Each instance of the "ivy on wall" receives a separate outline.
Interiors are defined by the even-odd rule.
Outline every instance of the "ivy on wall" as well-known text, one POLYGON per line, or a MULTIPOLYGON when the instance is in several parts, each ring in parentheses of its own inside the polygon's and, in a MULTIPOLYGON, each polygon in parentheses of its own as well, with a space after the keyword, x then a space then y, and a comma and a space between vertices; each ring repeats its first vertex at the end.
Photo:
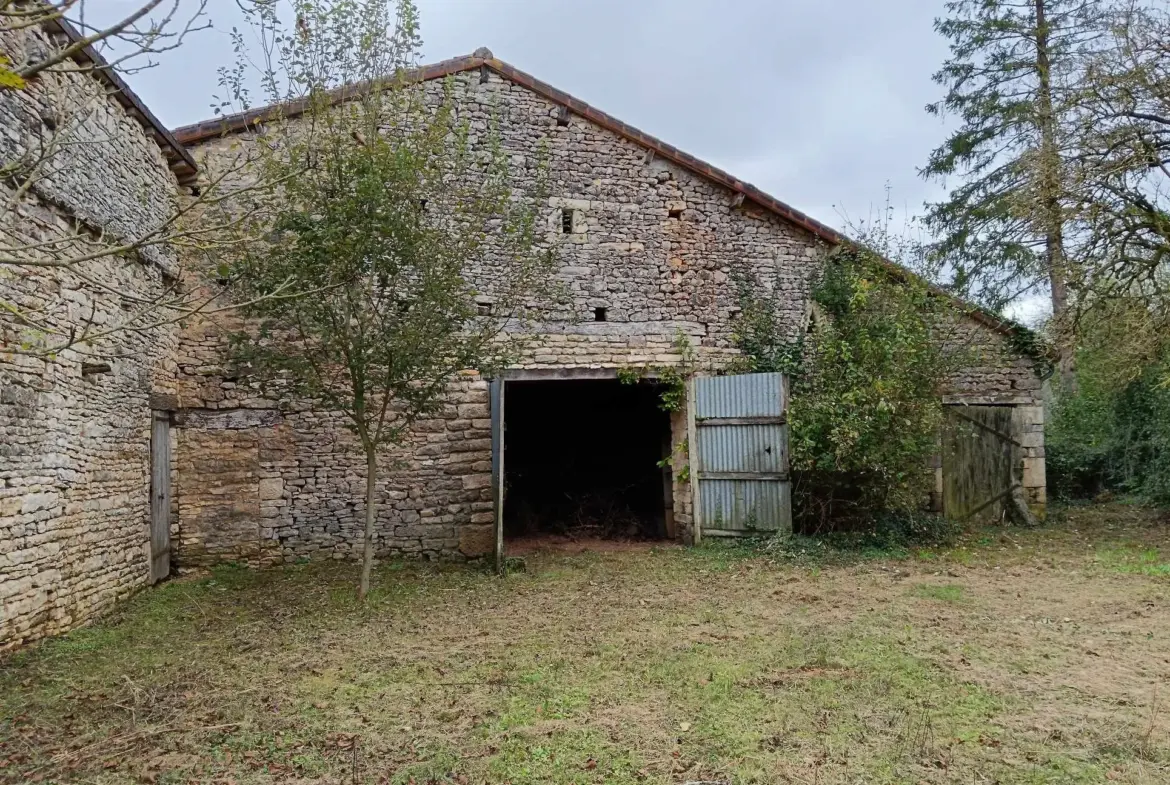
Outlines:
POLYGON ((660 387, 660 409, 667 412, 679 412, 685 407, 687 398, 687 381, 698 368, 698 355, 688 336, 680 331, 674 339, 673 348, 680 358, 679 364, 671 365, 624 366, 618 369, 617 374, 619 381, 624 384, 635 384, 645 379, 653 379, 660 387))

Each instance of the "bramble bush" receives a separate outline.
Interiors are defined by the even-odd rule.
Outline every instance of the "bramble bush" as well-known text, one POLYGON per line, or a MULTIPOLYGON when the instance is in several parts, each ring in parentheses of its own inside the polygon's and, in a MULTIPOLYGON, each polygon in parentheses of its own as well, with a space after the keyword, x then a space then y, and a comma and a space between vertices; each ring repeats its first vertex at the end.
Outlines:
POLYGON ((1058 398, 1051 408, 1046 435, 1046 462, 1050 493, 1062 500, 1092 499, 1104 491, 1131 494, 1151 503, 1170 507, 1170 373, 1170 352, 1163 350, 1160 357, 1148 358, 1126 368, 1120 368, 1116 342, 1088 333, 1078 352, 1078 390, 1075 395, 1058 398))

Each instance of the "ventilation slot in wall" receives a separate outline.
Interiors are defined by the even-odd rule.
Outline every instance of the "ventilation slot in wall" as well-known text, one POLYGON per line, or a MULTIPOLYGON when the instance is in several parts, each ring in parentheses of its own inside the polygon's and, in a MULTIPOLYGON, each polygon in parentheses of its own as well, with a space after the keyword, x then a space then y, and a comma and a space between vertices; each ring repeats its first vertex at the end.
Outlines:
POLYGON ((594 321, 597 322, 603 322, 607 321, 607 308, 603 307, 598 307, 593 309, 594 321))
POLYGON ((570 113, 567 107, 560 107, 557 112, 556 117, 556 125, 560 127, 568 127, 570 120, 570 113))
POLYGON ((574 214, 573 216, 574 211, 569 209, 562 209, 561 214, 561 229, 562 233, 569 234, 573 232, 574 214))
POLYGON ((677 208, 673 209, 670 209, 668 213, 669 218, 677 220, 681 219, 683 211, 681 208, 677 208))

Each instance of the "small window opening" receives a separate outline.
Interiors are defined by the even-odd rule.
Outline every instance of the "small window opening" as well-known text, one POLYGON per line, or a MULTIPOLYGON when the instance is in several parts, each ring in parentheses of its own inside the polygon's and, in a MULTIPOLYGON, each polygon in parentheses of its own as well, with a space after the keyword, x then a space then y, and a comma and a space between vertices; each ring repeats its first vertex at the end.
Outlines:
POLYGON ((670 219, 681 219, 682 215, 682 209, 671 209, 668 214, 670 219))
POLYGON ((558 111, 556 117, 556 125, 560 127, 565 127, 569 126, 570 116, 569 110, 565 107, 561 107, 558 111))
POLYGON ((595 322, 603 322, 607 321, 607 308, 603 307, 598 307, 593 309, 594 319, 595 322))
POLYGON ((423 198, 419 200, 419 206, 420 210, 426 210, 428 202, 427 198, 423 198))
POLYGON ((488 316, 492 315, 492 309, 493 311, 492 303, 488 302, 477 303, 477 311, 479 316, 488 316))
POLYGON ((574 211, 569 209, 563 209, 561 215, 561 225, 562 233, 568 234, 573 232, 574 215, 574 211))

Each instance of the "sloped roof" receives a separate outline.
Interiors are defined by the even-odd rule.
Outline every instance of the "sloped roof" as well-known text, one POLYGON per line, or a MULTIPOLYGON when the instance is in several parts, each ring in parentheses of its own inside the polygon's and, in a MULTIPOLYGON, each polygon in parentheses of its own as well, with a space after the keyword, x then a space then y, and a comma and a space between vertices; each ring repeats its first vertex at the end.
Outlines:
MULTIPOLYGON (((707 162, 697 158, 660 139, 640 130, 545 82, 497 58, 485 47, 471 54, 420 67, 406 77, 408 81, 419 82, 442 78, 467 71, 486 69, 613 133, 648 149, 658 156, 721 185, 783 219, 807 231, 831 246, 854 243, 848 237, 756 187, 707 162)), ((215 118, 175 129, 172 134, 181 143, 191 145, 224 135, 239 132, 262 122, 297 116, 308 110, 308 101, 298 100, 215 118)), ((1029 331, 1021 325, 998 316, 933 285, 928 285, 932 292, 951 301, 978 322, 1005 335, 1029 331)), ((331 100, 341 102, 363 90, 364 85, 351 85, 332 91, 331 100)), ((890 272, 901 279, 918 278, 914 273, 892 262, 888 262, 890 272)))
MULTIPOLYGON (((182 185, 194 185, 198 172, 196 162, 184 145, 175 139, 171 132, 146 106, 117 73, 105 58, 91 45, 85 45, 72 54, 72 59, 84 66, 92 66, 92 72, 107 88, 111 97, 123 106, 128 115, 140 123, 162 152, 171 170, 182 185)), ((45 29, 49 32, 63 35, 74 45, 86 39, 76 28, 63 19, 56 19, 45 23, 45 29)))

